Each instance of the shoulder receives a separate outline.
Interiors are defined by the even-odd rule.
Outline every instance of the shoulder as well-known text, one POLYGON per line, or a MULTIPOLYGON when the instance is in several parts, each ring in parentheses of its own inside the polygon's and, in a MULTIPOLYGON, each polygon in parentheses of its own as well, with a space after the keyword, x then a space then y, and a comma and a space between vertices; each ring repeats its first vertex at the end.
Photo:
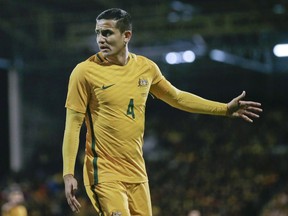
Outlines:
POLYGON ((163 80, 163 76, 161 72, 161 71, 156 63, 150 59, 144 56, 140 55, 131 54, 132 56, 138 64, 138 66, 145 68, 146 68, 148 73, 149 73, 153 80, 153 83, 159 82, 162 78, 163 80))
POLYGON ((75 68, 73 69, 76 70, 74 69, 78 70, 83 71, 87 69, 92 65, 97 65, 96 59, 96 55, 92 55, 94 56, 91 56, 87 59, 77 64, 75 68))
POLYGON ((146 65, 152 68, 156 67, 158 68, 157 64, 155 62, 148 58, 144 56, 135 54, 134 53, 130 53, 130 54, 133 60, 134 59, 138 64, 142 65, 146 65))
POLYGON ((99 66, 95 60, 95 55, 92 56, 88 58, 88 59, 81 62, 76 65, 73 70, 71 74, 71 77, 77 77, 77 78, 81 77, 85 77, 89 71, 92 67, 94 68, 99 66))

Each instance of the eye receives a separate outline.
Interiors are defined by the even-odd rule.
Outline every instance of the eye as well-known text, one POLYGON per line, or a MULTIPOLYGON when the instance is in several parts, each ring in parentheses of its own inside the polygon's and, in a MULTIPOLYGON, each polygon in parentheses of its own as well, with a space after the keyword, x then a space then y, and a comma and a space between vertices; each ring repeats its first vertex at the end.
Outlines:
POLYGON ((115 33, 111 30, 110 29, 104 30, 98 29, 100 30, 95 29, 95 32, 97 36, 102 35, 104 37, 108 37, 112 35, 113 34, 115 33))
POLYGON ((102 32, 102 36, 107 37, 111 36, 113 33, 111 30, 103 30, 102 32))

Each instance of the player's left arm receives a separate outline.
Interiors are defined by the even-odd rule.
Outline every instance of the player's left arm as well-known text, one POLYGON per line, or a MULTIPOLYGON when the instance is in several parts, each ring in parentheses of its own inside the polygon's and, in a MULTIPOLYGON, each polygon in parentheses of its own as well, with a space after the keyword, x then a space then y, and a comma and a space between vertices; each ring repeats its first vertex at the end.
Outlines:
POLYGON ((189 112, 194 113, 204 114, 219 115, 226 115, 227 109, 227 104, 209 100, 205 99, 194 94, 188 92, 182 91, 173 86, 170 82, 163 78, 161 81, 151 86, 150 91, 155 97, 162 100, 173 107, 189 112))
POLYGON ((259 112, 260 114, 263 110, 261 108, 261 103, 252 101, 246 101, 242 99, 246 96, 246 92, 244 90, 239 96, 231 100, 227 105, 227 111, 226 115, 230 117, 238 117, 243 119, 248 122, 253 122, 252 118, 259 118, 259 112))
POLYGON ((172 106, 179 109, 189 112, 194 113, 215 115, 219 115, 233 117, 239 117, 249 122, 253 122, 252 118, 256 118, 260 116, 256 113, 263 111, 260 108, 261 104, 256 102, 250 101, 245 101, 241 100, 245 97, 245 91, 239 96, 235 98, 229 103, 222 103, 210 100, 205 99, 194 94, 188 92, 182 91, 173 86, 170 82, 163 78, 161 81, 151 86, 150 92, 156 97, 162 100, 172 106))

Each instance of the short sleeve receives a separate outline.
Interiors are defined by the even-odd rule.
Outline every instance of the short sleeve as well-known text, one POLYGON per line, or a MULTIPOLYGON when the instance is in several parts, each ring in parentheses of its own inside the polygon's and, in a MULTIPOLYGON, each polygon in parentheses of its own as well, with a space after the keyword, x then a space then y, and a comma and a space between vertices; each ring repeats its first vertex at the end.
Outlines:
POLYGON ((65 107, 74 110, 78 112, 85 113, 86 111, 89 100, 90 94, 90 86, 85 76, 87 73, 85 65, 82 65, 85 63, 80 63, 75 67, 70 76, 67 95, 65 107))

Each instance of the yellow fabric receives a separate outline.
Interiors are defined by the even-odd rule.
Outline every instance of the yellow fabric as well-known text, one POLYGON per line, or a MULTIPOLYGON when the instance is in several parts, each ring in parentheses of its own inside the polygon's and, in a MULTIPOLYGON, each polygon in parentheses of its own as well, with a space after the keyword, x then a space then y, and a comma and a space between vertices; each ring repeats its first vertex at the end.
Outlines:
POLYGON ((153 95, 169 104, 174 107, 188 112, 195 113, 203 114, 218 115, 226 115, 227 109, 227 104, 213 101, 205 99, 194 94, 193 94, 186 92, 180 90, 171 85, 171 83, 165 79, 164 79, 154 85, 151 86, 151 90, 150 90, 153 95))
POLYGON ((26 207, 21 205, 18 205, 14 207, 7 211, 3 211, 2 214, 2 216, 25 216, 29 215, 27 213, 26 207))
POLYGON ((79 144, 79 137, 81 126, 82 126, 85 115, 82 113, 77 112, 73 110, 67 109, 66 112, 66 120, 64 136, 63 144, 62 149, 63 159, 63 176, 67 175, 68 174, 73 174, 74 176, 74 170, 79 144))
MULTIPOLYGON (((129 54, 129 61, 125 66, 111 65, 98 53, 87 60, 77 65, 70 77, 66 104, 66 108, 74 110, 78 112, 85 113, 85 122, 87 127, 86 144, 86 152, 84 164, 84 181, 85 185, 91 185, 101 182, 113 181, 134 182, 143 182, 147 181, 147 175, 142 150, 144 127, 145 106, 151 85, 160 81, 163 77, 159 69, 156 64, 144 57, 129 54)), ((68 161, 68 156, 64 156, 64 160, 73 167, 76 162, 68 161)))
POLYGON ((97 213, 104 216, 110 216, 117 212, 124 216, 136 215, 141 216, 152 216, 152 212, 151 201, 148 182, 140 183, 135 183, 113 182, 103 182, 105 183, 100 183, 94 186, 85 186, 87 194, 91 201, 97 213))
MULTIPOLYGON (((160 99, 175 107, 186 111, 200 113, 219 115, 225 115, 227 110, 227 104, 210 101, 189 93, 181 91, 172 86, 162 75, 156 64, 144 57, 136 55, 130 53, 128 62, 125 66, 113 65, 108 62, 102 57, 100 52, 85 61, 77 65, 70 76, 66 104, 66 108, 85 114, 85 121, 87 129, 86 142, 86 151, 84 163, 84 185, 93 185, 103 182, 120 181, 128 183, 134 183, 145 182, 148 180, 142 151, 145 115, 145 106, 149 91, 160 99)), ((65 131, 63 148, 64 174, 73 174, 76 156, 78 148, 79 136, 79 120, 74 126, 70 126, 71 130, 65 131), (76 133, 71 131, 76 129, 76 133), (70 139, 65 137, 70 135, 70 139)), ((68 122, 66 125, 74 124, 68 115, 68 122)))

